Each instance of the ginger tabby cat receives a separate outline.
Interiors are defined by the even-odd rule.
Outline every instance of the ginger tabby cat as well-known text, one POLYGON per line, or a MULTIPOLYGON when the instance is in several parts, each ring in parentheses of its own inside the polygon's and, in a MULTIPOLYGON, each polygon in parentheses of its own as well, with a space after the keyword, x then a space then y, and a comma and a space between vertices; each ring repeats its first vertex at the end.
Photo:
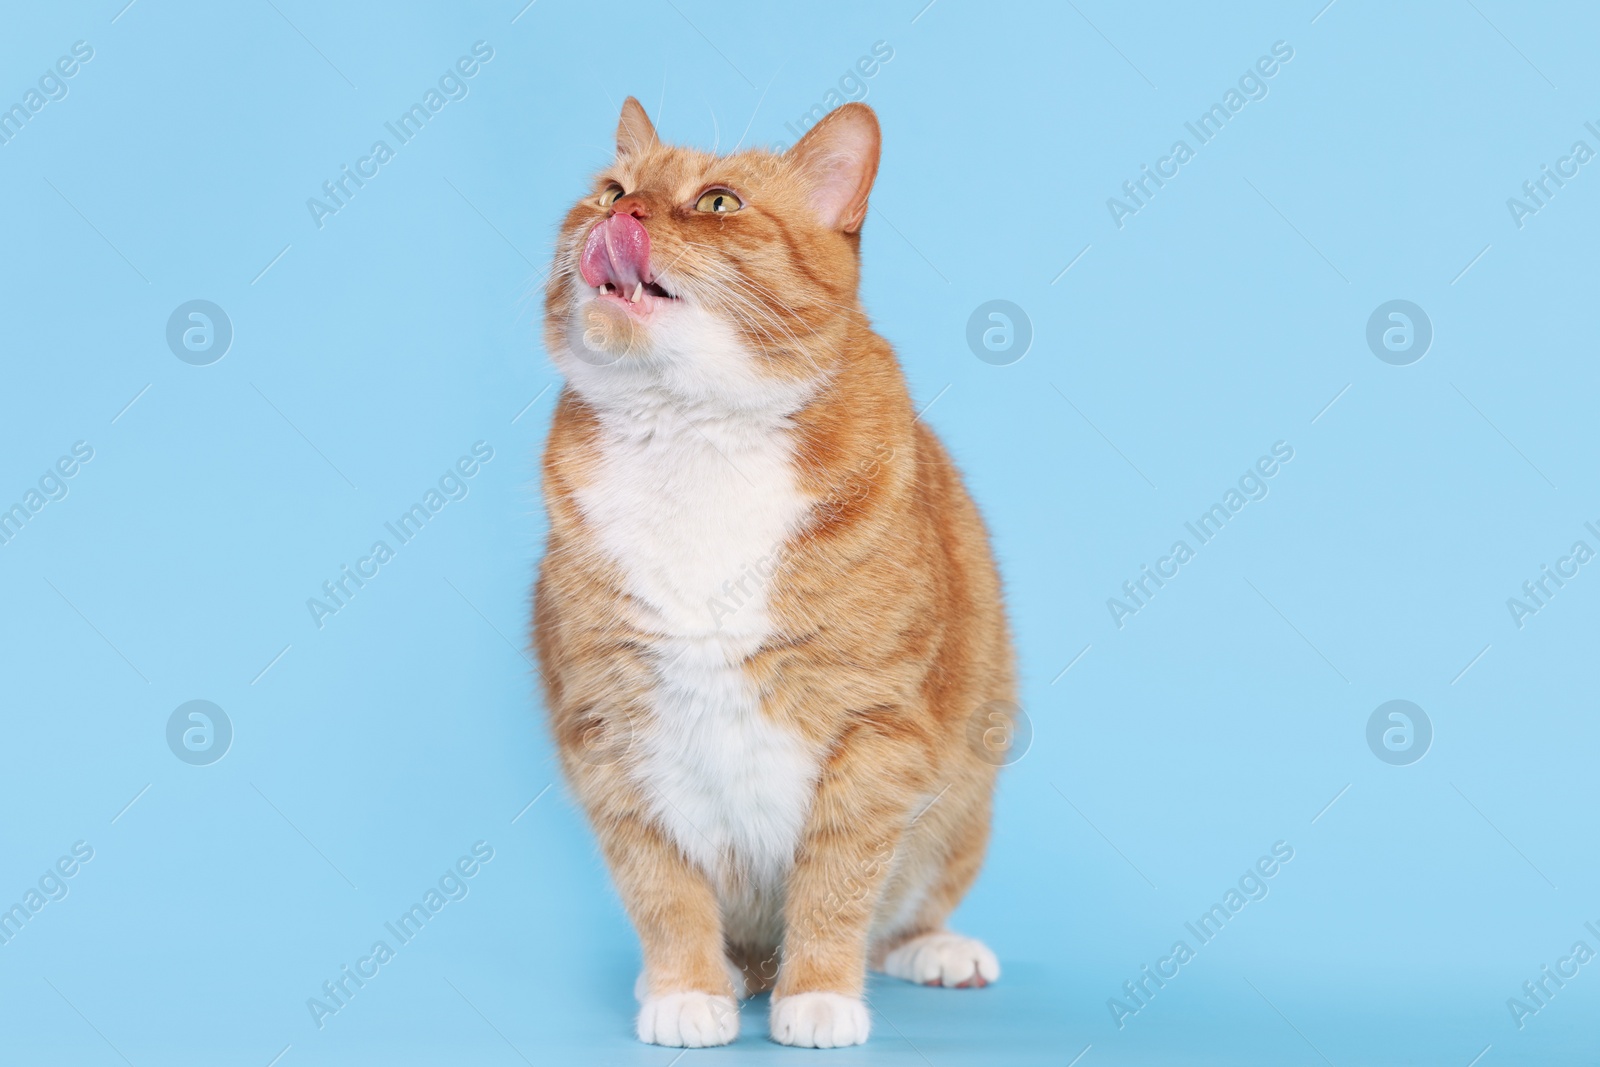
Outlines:
POLYGON ((834 110, 783 155, 754 149, 723 156, 662 144, 640 104, 628 98, 617 129, 617 155, 562 223, 546 294, 545 345, 565 380, 542 464, 550 533, 535 592, 534 631, 552 726, 568 781, 587 812, 643 950, 636 1034, 647 1043, 693 1047, 726 1044, 738 1036, 738 999, 770 988, 770 1036, 781 1044, 836 1048, 866 1041, 865 968, 924 984, 974 988, 1000 976, 993 952, 943 925, 976 876, 987 843, 997 763, 986 732, 1014 696, 1014 667, 996 569, 980 517, 942 445, 916 414, 891 345, 874 333, 858 298, 860 233, 878 163, 880 131, 872 109, 855 102, 834 110))

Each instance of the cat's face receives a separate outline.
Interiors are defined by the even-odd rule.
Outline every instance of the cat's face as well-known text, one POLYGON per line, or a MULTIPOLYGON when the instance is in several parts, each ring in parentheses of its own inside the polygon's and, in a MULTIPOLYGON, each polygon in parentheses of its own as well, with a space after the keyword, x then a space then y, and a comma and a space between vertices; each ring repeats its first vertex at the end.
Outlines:
POLYGON ((617 156, 569 212, 562 227, 546 292, 546 345, 557 365, 580 392, 598 399, 657 385, 690 399, 759 403, 775 393, 815 385, 835 365, 847 316, 856 308, 858 234, 878 160, 878 126, 869 108, 853 103, 830 114, 785 154, 754 150, 723 156, 661 144, 642 108, 630 97, 619 122, 617 156))

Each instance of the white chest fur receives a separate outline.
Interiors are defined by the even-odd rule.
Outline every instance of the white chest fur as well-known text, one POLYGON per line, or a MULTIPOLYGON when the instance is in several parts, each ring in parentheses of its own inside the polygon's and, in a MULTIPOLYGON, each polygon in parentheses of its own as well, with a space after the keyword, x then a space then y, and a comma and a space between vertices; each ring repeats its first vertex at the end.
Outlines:
POLYGON ((645 402, 622 416, 608 415, 593 482, 579 494, 579 505, 599 535, 601 550, 621 567, 636 606, 632 623, 649 634, 655 663, 651 724, 635 744, 635 772, 666 829, 684 852, 710 873, 742 871, 765 883, 789 867, 813 796, 817 765, 796 734, 768 720, 741 664, 772 633, 766 582, 760 575, 807 510, 793 468, 793 445, 781 419, 765 416, 689 417, 679 404, 645 402))

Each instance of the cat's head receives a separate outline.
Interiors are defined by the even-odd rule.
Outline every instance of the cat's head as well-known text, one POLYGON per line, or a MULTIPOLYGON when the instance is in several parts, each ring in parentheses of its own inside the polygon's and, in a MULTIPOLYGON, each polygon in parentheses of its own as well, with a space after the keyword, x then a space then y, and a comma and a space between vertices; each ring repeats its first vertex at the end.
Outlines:
POLYGON ((836 367, 847 322, 857 309, 859 234, 878 163, 880 138, 876 117, 864 103, 846 103, 823 118, 793 147, 779 155, 756 148, 723 156, 662 143, 640 104, 629 97, 616 130, 617 154, 564 219, 546 289, 545 340, 549 353, 573 386, 584 395, 622 397, 643 387, 663 387, 690 400, 765 403, 777 388, 812 388, 836 367))

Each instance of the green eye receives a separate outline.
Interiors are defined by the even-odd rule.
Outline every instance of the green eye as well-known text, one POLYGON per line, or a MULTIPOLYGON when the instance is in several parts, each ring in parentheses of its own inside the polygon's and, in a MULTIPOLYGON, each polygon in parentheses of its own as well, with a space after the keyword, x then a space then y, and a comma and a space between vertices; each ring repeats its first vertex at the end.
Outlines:
POLYGON ((702 194, 696 203, 695 207, 697 211, 716 213, 731 213, 736 212, 744 206, 741 200, 730 190, 718 188, 710 190, 702 194))
POLYGON ((624 195, 624 191, 620 185, 613 183, 600 195, 598 202, 600 207, 609 207, 618 199, 624 195))

